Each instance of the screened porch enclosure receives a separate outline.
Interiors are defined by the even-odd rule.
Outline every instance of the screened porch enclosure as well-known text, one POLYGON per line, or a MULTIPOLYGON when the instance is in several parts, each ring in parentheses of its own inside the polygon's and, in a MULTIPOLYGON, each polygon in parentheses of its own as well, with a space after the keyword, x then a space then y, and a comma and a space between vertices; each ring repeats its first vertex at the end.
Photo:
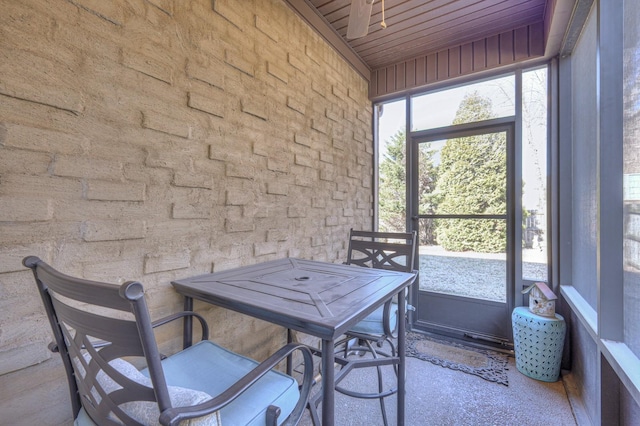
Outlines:
MULTIPOLYGON (((411 328, 510 350, 512 339, 508 314, 528 302, 520 291, 532 282, 545 281, 559 297, 557 307, 568 323, 562 367, 578 425, 640 425, 640 151, 639 140, 640 11, 637 0, 385 0, 386 29, 382 29, 382 1, 374 1, 367 35, 346 40, 350 0, 112 0, 0 0, 0 324, 0 410, 5 424, 73 424, 60 358, 46 349, 52 337, 30 272, 20 261, 33 254, 57 268, 84 279, 117 283, 132 279, 145 284, 152 319, 182 310, 184 300, 170 288, 172 280, 290 257, 337 263, 345 261, 349 229, 373 230, 391 226, 420 233, 420 280, 412 297, 411 328), (384 135, 383 123, 395 115, 394 127, 384 135), (460 182, 473 172, 483 177, 460 182)), ((228 310, 196 303, 196 310, 217 326, 215 342, 258 361, 287 342, 282 328, 228 310)), ((446 398, 452 381, 424 382, 434 396, 446 398)), ((175 349, 181 343, 166 334, 157 336, 162 348, 175 349)), ((418 403, 420 419, 429 415, 430 405, 418 403)))
POLYGON ((403 229, 407 224, 418 232, 420 281, 414 297, 417 307, 415 327, 460 337, 482 338, 488 342, 510 346, 510 311, 521 302, 520 291, 532 281, 548 282, 547 217, 547 175, 548 129, 547 116, 548 68, 543 66, 432 91, 378 105, 380 145, 378 165, 378 225, 380 230, 403 229), (409 185, 399 178, 404 172, 409 185), (408 104, 410 121, 405 116, 408 104))

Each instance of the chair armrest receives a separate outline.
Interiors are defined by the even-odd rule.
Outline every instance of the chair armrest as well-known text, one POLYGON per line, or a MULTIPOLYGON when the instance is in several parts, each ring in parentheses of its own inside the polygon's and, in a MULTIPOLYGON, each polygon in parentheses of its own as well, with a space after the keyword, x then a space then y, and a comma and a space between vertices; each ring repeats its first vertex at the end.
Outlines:
MULTIPOLYGON (((300 397, 293 411, 282 425, 296 425, 303 413, 306 406, 313 381, 313 360, 311 352, 306 346, 301 344, 292 343, 284 346, 260 364, 217 397, 197 405, 182 407, 172 407, 162 412, 159 419, 161 424, 167 426, 176 426, 183 420, 204 416, 219 410, 234 400, 262 377, 279 364, 298 349, 303 355, 304 365, 303 381, 300 390, 300 397)), ((273 420, 275 426, 279 409, 271 405, 268 410, 269 417, 273 420)))
POLYGON ((209 330, 208 325, 205 319, 200 314, 190 311, 182 311, 157 320, 152 322, 152 327, 155 328, 181 318, 188 317, 194 317, 199 320, 201 326, 202 332, 202 336, 201 340, 208 340, 209 330))
MULTIPOLYGON (((384 304, 383 317, 383 326, 385 335, 392 338, 396 338, 398 321, 405 320, 405 313, 398 312, 397 317, 396 325, 393 331, 390 327, 390 319, 392 303, 395 296, 390 299, 384 304)), ((405 298, 405 311, 414 310, 416 309, 409 305, 408 305, 407 301, 408 297, 408 289, 403 290, 403 294, 405 298)), ((410 288, 416 280, 418 272, 417 270, 413 270, 414 277, 411 283, 408 288, 410 288)))
POLYGON ((393 298, 385 302, 383 310, 383 318, 382 320, 383 324, 383 328, 385 335, 392 338, 396 338, 397 327, 397 323, 401 320, 400 313, 397 314, 396 319, 396 324, 393 330, 391 330, 390 324, 392 301, 393 303, 393 298))

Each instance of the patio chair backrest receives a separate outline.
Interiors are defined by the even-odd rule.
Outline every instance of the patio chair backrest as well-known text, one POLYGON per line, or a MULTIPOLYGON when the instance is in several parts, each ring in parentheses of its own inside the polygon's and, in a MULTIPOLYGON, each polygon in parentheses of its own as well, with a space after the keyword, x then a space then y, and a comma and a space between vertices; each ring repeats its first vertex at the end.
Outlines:
POLYGON ((55 345, 60 353, 66 370, 75 419, 82 406, 93 420, 108 424, 140 424, 122 409, 122 404, 139 401, 156 402, 160 412, 170 407, 171 402, 162 367, 160 363, 161 359, 155 339, 142 285, 138 282, 127 282, 119 286, 67 276, 57 271, 38 258, 31 256, 24 259, 23 264, 32 269, 55 339, 55 345), (129 364, 119 358, 123 357, 144 357, 151 381, 145 385, 137 378, 133 378, 121 369, 119 363, 129 364))
POLYGON ((350 232, 346 264, 352 264, 360 266, 381 269, 393 270, 401 272, 413 272, 417 239, 416 232, 405 233, 358 231, 351 229, 350 232))

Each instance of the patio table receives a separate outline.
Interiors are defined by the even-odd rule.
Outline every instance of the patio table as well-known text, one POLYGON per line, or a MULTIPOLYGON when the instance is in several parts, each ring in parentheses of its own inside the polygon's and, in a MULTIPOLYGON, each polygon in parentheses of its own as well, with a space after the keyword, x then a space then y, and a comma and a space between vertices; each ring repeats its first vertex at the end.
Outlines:
MULTIPOLYGON (((322 339, 322 425, 335 425, 335 388, 334 342, 346 331, 398 293, 398 312, 405 312, 405 300, 399 294, 414 281, 414 274, 291 258, 286 258, 178 280, 172 283, 177 292, 185 297, 185 310, 193 310, 193 299, 200 300, 314 336, 322 339)), ((398 366, 397 425, 404 425, 405 390, 405 322, 399 320, 397 361, 398 366)), ((185 336, 191 336, 191 324, 185 320, 185 336)))

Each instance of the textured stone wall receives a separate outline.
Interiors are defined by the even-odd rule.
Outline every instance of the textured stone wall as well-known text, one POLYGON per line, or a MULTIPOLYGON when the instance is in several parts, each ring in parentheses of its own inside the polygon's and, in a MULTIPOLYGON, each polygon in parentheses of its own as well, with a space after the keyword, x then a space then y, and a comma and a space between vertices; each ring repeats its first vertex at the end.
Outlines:
MULTIPOLYGON (((117 283, 133 279, 144 283, 154 319, 181 309, 182 302, 169 285, 172 279, 288 256, 330 261, 342 261, 349 227, 370 229, 372 220, 372 154, 371 111, 366 82, 280 0, 0 0, 0 365, 0 411, 6 424, 63 424, 70 421, 71 412, 59 357, 46 350, 51 335, 30 273, 21 266, 21 258, 33 253, 68 274, 117 283)), ((196 303, 196 309, 207 314, 216 340, 240 352, 261 359, 285 341, 283 329, 221 309, 196 303)), ((176 329, 160 334, 160 339, 176 346, 167 336, 176 329)))

